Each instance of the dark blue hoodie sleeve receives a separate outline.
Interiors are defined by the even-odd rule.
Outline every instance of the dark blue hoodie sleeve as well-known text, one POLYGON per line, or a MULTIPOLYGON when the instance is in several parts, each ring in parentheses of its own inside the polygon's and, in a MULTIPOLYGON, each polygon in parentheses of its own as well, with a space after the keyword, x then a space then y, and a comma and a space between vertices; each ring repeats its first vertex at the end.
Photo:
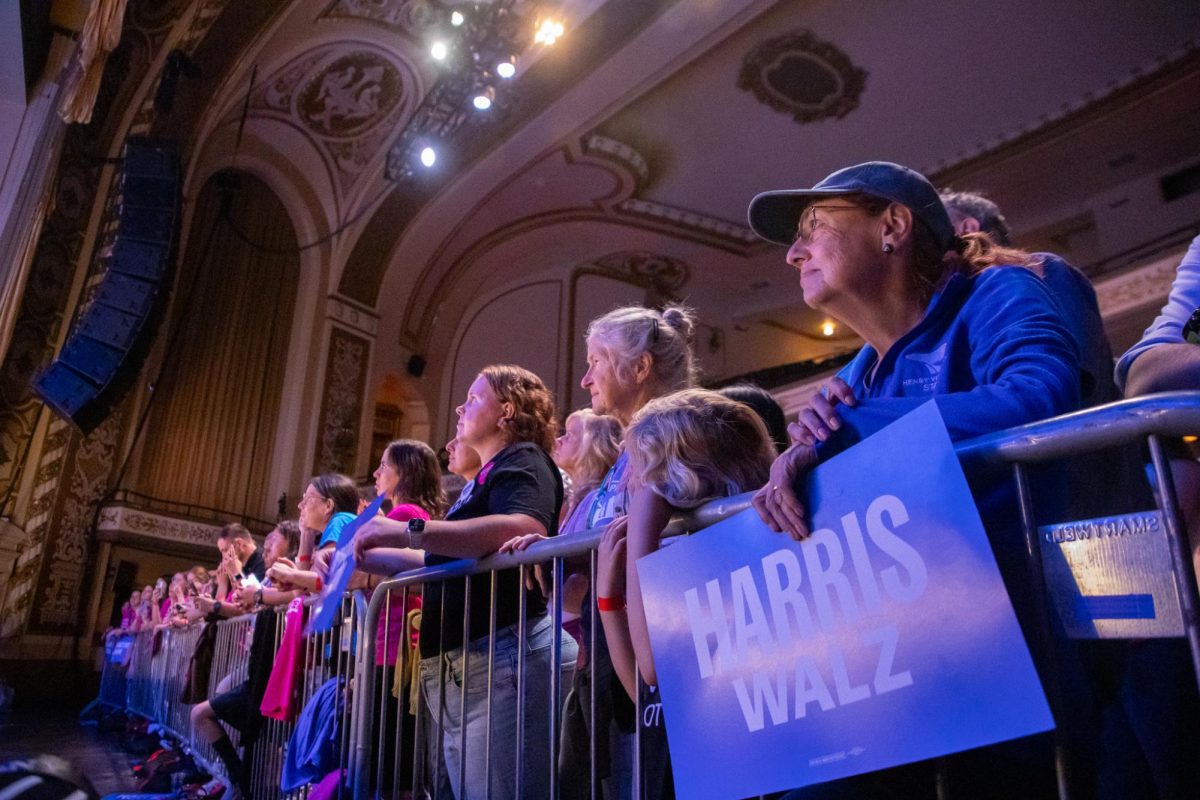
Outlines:
MULTIPOLYGON (((1062 316, 1041 279, 1027 269, 999 266, 977 276, 971 296, 959 311, 959 324, 966 324, 971 356, 946 365, 951 370, 968 370, 976 385, 973 389, 934 396, 954 442, 1076 410, 1080 401, 1078 353, 1062 316)), ((823 460, 847 448, 932 399, 927 395, 916 397, 883 397, 862 399, 855 408, 840 407, 844 427, 832 438, 818 447, 823 460)), ((952 381, 962 386, 963 380, 952 381)))

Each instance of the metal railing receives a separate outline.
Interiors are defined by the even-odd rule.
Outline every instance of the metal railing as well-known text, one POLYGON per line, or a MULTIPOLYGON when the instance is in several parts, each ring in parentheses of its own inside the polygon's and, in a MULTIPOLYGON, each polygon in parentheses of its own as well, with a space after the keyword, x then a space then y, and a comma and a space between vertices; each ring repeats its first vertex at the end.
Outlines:
MULTIPOLYGON (((995 433, 958 444, 955 449, 967 471, 1010 467, 1016 485, 1036 607, 1040 611, 1037 634, 1046 653, 1053 653, 1036 523, 1025 465, 1077 456, 1146 440, 1150 450, 1158 488, 1156 495, 1173 555, 1172 565, 1198 682, 1200 678, 1200 602, 1188 542, 1161 439, 1200 433, 1200 392, 1173 392, 1119 402, 995 433)), ((561 590, 564 565, 569 560, 587 559, 590 586, 596 586, 596 551, 603 529, 598 528, 578 534, 541 541, 522 552, 461 561, 402 573, 380 584, 367 610, 364 660, 372 661, 377 644, 370 632, 393 592, 408 593, 417 587, 490 573, 489 611, 492 622, 485 644, 488 661, 487 702, 488 733, 484 743, 485 770, 491 767, 492 667, 495 657, 496 576, 501 570, 518 569, 522 586, 529 569, 550 563, 553 578, 550 605, 555 631, 561 630, 561 590)), ((374 673, 360 674, 361 694, 355 720, 359 745, 353 761, 354 800, 380 796, 375 762, 382 754, 400 749, 400 742, 388 743, 375 732, 373 715, 364 712, 377 692, 374 673)), ((713 501, 672 519, 663 536, 679 535, 699 530, 748 508, 752 493, 713 501)), ((551 764, 557 763, 561 703, 552 702, 546 745, 551 764)), ((1068 797, 1066 757, 1060 742, 1055 751, 1060 797, 1068 797)), ((559 697, 556 682, 561 662, 560 640, 555 638, 550 697, 559 697)), ((584 647, 595 659, 595 632, 599 625, 594 604, 583 612, 590 615, 592 638, 584 647)), ((595 734, 592 730, 590 791, 593 798, 599 796, 595 757, 595 734)), ((519 597, 522 613, 517 627, 520 652, 524 653, 526 626, 523 591, 519 597)), ((634 746, 633 797, 640 797, 638 751, 634 746)), ((438 713, 444 713, 444 669, 438 680, 438 713)), ((522 740, 524 702, 518 708, 517 741, 522 740)), ((519 758, 516 773, 516 797, 524 794, 519 758)), ((593 680, 589 702, 594 720, 597 700, 593 680)), ((460 758, 459 786, 464 781, 467 756, 460 758)), ((470 608, 470 581, 464 580, 465 607, 470 608)), ((464 714, 468 687, 464 684, 460 692, 464 714)), ((549 777, 553 797, 556 775, 553 768, 549 777)), ((423 758, 418 739, 414 759, 423 758)), ((489 781, 483 791, 490 798, 493 789, 489 781)), ((438 663, 445 661, 447 652, 438 651, 438 663)), ((467 745, 464 727, 460 747, 467 745)), ((1055 689, 1047 688, 1054 704, 1055 689)))
MULTIPOLYGON (((202 632, 201 623, 184 628, 166 628, 110 637, 101 678, 101 702, 110 707, 121 707, 159 726, 210 773, 231 780, 210 743, 193 729, 191 715, 194 705, 183 700, 190 665, 202 632), (116 641, 123 638, 131 641, 127 665, 112 657, 116 641)), ((303 708, 322 684, 335 677, 344 692, 357 670, 361 637, 357 636, 367 604, 359 592, 344 597, 339 623, 330 631, 304 639, 297 667, 302 670, 294 701, 296 709, 303 708)), ((209 624, 217 626, 205 699, 233 690, 263 665, 250 663, 250 650, 256 624, 270 625, 269 651, 273 660, 284 635, 285 616, 282 612, 273 614, 250 614, 209 624)), ((248 765, 252 800, 308 797, 307 785, 286 793, 280 788, 280 777, 295 723, 263 717, 250 735, 221 723, 248 765)), ((344 706, 338 768, 347 771, 353 746, 348 704, 344 706)))
MULTIPOLYGON (((567 569, 581 569, 595 587, 597 561, 595 551, 603 531, 599 529, 543 541, 522 552, 461 561, 406 572, 382 582, 366 604, 361 594, 346 599, 340 627, 305 641, 303 701, 330 675, 347 678, 349 693, 343 718, 341 763, 348 773, 340 788, 358 800, 398 796, 408 788, 415 796, 450 797, 452 786, 477 788, 482 796, 492 797, 496 769, 512 770, 506 794, 532 797, 530 786, 545 786, 549 796, 558 796, 562 698, 575 647, 562 636, 562 585, 567 569), (487 635, 461 636, 467 647, 442 648, 425 660, 412 651, 408 620, 397 626, 396 614, 407 614, 412 596, 422 587, 461 583, 463 619, 447 619, 443 591, 438 644, 452 625, 471 632, 472 592, 483 592, 487 609, 487 635), (500 573, 515 569, 521 588, 538 565, 550 565, 548 615, 532 614, 527 591, 518 588, 516 622, 508 632, 497 628, 500 573), (549 626, 550 654, 548 664, 527 651, 538 624, 549 626), (512 672, 516 684, 510 708, 496 704, 501 685, 512 672), (474 715, 483 719, 481 741, 462 723, 474 715), (419 695, 412 682, 424 683, 428 691, 414 706, 407 699, 419 695), (482 775, 482 786, 470 782, 468 774, 482 775), (457 763, 449 764, 447 755, 457 749, 457 763)), ((1148 446, 1157 486, 1155 494, 1172 554, 1172 569, 1197 678, 1200 683, 1200 601, 1187 537, 1161 439, 1200 433, 1200 392, 1176 392, 1125 401, 996 433, 958 444, 955 449, 967 471, 1011 469, 1016 489, 1038 619, 1037 635, 1047 653, 1054 653, 1027 466, 1145 441, 1148 446)), ((177 692, 169 678, 187 667, 162 656, 175 647, 160 647, 157 656, 141 634, 128 670, 128 708, 162 722, 203 755, 211 756, 203 742, 196 742, 177 706, 177 692)), ((279 773, 292 725, 267 720, 252 762, 255 800, 280 797, 279 773)), ((716 500, 671 519, 664 536, 697 531, 749 507, 750 494, 716 500)), ((593 637, 583 643, 589 659, 581 665, 596 675, 598 615, 593 603, 584 609, 593 637)), ((587 795, 601 797, 595 730, 587 743, 590 759, 587 795)), ((617 795, 640 797, 638 747, 634 740, 632 774, 617 795)), ((1056 749, 1060 797, 1069 796, 1066 756, 1061 743, 1056 749)), ((596 721, 596 682, 592 679, 584 705, 596 721)), ((238 650, 225 646, 225 670, 236 669, 238 650)), ((1056 690, 1047 686, 1053 708, 1056 690)))

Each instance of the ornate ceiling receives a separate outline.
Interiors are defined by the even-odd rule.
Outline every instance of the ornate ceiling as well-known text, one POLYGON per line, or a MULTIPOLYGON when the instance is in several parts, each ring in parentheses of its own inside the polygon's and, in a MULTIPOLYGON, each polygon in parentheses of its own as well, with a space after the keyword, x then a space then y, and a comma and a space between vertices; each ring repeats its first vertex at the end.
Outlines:
MULTIPOLYGON (((1167 0, 1144 7, 1108 0, 1091 4, 1085 19, 1069 1, 965 0, 931 13, 920 0, 849 5, 831 0, 777 3, 764 0, 593 0, 562 3, 568 33, 519 74, 517 110, 504 123, 471 128, 457 139, 432 181, 396 187, 382 178, 386 150, 438 74, 427 48, 442 3, 431 0, 294 0, 252 10, 228 4, 198 52, 208 65, 203 95, 181 113, 190 123, 167 122, 191 142, 193 182, 230 163, 259 172, 284 200, 304 240, 353 224, 318 249, 328 292, 380 317, 381 360, 395 364, 418 352, 436 366, 472 298, 527 275, 637 249, 693 265, 683 294, 716 324, 752 331, 762 324, 797 336, 786 358, 811 356, 847 345, 812 340, 822 319, 806 310, 779 251, 755 241, 743 225, 745 205, 757 190, 810 183, 838 166, 875 157, 898 160, 1003 197, 1020 229, 1037 232, 1084 199, 1056 180, 1030 139, 1056 129, 1076 144, 1075 161, 1061 164, 1095 194, 1127 179, 1129 172, 1094 165, 1100 154, 1078 150, 1103 127, 1104 113, 1120 113, 1144 101, 1136 86, 1166 71, 1195 74, 1200 8, 1187 0, 1167 0), (1092 109, 1099 117, 1080 128, 1080 114, 1092 109)), ((1128 156, 1140 164, 1164 164, 1189 157, 1200 129, 1200 99, 1171 111, 1177 136, 1163 136, 1165 108, 1141 118, 1124 113, 1123 139, 1145 135, 1149 150, 1128 156)))

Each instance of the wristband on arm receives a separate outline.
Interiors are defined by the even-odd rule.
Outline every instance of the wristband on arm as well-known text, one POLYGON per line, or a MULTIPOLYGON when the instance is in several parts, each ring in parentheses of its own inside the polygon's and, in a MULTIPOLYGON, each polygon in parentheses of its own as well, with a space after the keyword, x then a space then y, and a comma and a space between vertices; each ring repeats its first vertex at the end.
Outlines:
POLYGON ((598 610, 602 612, 618 612, 626 609, 626 598, 622 595, 611 597, 605 597, 597 596, 596 600, 598 610))

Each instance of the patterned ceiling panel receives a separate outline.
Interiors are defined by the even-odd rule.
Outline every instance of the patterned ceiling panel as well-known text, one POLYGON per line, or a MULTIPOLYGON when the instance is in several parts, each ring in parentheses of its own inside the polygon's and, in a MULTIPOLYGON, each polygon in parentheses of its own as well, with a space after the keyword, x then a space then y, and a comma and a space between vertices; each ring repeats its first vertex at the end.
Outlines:
POLYGON ((250 104, 252 112, 286 121, 301 130, 327 157, 343 191, 349 188, 384 146, 412 104, 416 77, 389 53, 357 42, 338 42, 321 46, 298 56, 268 79, 255 91, 250 104))
POLYGON ((440 18, 440 12, 435 3, 430 0, 334 0, 320 16, 324 19, 332 19, 343 18, 363 20, 381 25, 391 30, 415 36, 423 34, 440 18))
POLYGON ((868 72, 854 65, 846 54, 833 44, 820 39, 809 30, 800 30, 763 41, 745 56, 738 81, 739 88, 749 91, 761 102, 782 113, 790 114, 798 123, 807 123, 830 117, 841 118, 857 108, 868 72))

